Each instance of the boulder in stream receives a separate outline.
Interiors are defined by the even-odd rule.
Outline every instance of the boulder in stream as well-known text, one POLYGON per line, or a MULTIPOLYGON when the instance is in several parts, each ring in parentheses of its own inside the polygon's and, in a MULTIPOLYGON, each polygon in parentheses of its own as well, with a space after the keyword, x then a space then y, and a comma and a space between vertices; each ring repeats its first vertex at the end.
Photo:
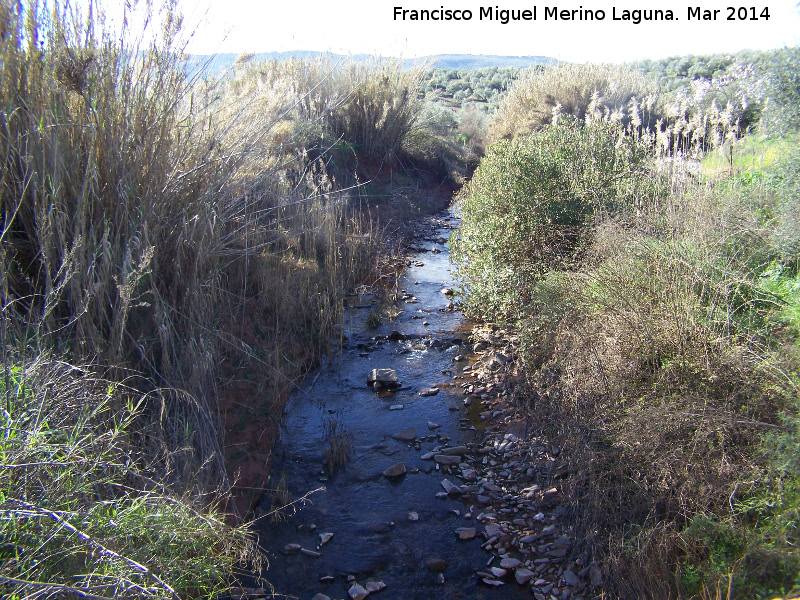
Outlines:
POLYGON ((394 369, 382 368, 377 369, 372 369, 367 378, 367 385, 377 390, 386 389, 395 389, 400 387, 396 371, 394 369))

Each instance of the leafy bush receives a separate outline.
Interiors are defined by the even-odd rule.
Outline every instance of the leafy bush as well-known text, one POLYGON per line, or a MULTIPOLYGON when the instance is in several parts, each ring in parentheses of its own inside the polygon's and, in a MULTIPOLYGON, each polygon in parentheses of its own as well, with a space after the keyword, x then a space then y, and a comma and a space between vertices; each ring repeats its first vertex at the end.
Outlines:
POLYGON ((453 256, 469 289, 469 310, 492 319, 518 318, 536 283, 548 270, 573 268, 590 241, 591 227, 596 216, 635 206, 648 186, 642 176, 649 161, 650 150, 646 139, 625 135, 621 124, 595 121, 583 125, 567 119, 546 127, 526 139, 513 142, 503 141, 492 146, 458 201, 463 223, 453 237, 453 256))

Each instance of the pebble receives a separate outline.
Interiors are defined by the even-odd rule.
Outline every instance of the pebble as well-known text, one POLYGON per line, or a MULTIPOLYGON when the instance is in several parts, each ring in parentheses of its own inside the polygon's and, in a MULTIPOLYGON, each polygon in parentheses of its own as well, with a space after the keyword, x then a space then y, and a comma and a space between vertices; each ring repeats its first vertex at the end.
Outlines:
POLYGON ((383 581, 375 580, 371 580, 366 582, 365 586, 367 590, 371 593, 376 593, 386 589, 387 585, 383 581))
POLYGON ((441 454, 437 454, 433 457, 435 462, 441 465, 453 465, 458 464, 462 461, 460 456, 453 456, 441 454))
POLYGON ((419 516, 417 512, 413 511, 409 511, 407 514, 407 519, 412 522, 416 522, 419 521, 419 516))
POLYGON ((289 543, 284 546, 282 550, 283 554, 294 554, 298 553, 301 549, 301 545, 294 543, 289 543))
POLYGON ((330 541, 334 535, 333 533, 327 532, 328 533, 323 533, 319 534, 320 540, 320 545, 323 545, 330 541))
POLYGON ((426 561, 427 568, 434 572, 442 572, 447 568, 448 564, 445 559, 437 558, 431 558, 426 561))
POLYGON ((432 431, 436 429, 441 427, 441 425, 437 423, 430 421, 427 422, 428 429, 432 431))
POLYGON ((318 558, 322 555, 319 552, 312 550, 304 548, 300 548, 300 553, 306 556, 308 556, 312 558, 318 558))
POLYGON ((331 600, 331 598, 330 597, 326 595, 321 593, 317 593, 312 599, 313 600, 331 600))
POLYGON ((389 407, 389 410, 393 411, 402 410, 404 409, 404 405, 402 404, 394 404, 389 407))

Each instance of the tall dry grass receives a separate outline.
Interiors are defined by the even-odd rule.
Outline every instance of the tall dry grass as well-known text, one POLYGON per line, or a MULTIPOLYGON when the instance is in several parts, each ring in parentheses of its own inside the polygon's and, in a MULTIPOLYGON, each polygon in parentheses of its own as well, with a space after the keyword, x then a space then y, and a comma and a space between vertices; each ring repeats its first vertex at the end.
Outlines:
POLYGON ((659 91, 656 82, 623 66, 618 65, 565 64, 556 66, 525 70, 520 78, 514 82, 508 94, 501 103, 496 114, 489 127, 490 140, 515 139, 538 129, 552 122, 554 113, 569 115, 577 119, 605 117, 628 122, 632 119, 642 120, 647 128, 655 125, 659 107, 659 91))
MULTIPOLYGON (((6 433, 0 466, 3 498, 0 526, 26 538, 2 548, 0 571, 3 592, 25 598, 63 592, 127 598, 143 585, 154 596, 218 594, 239 559, 255 557, 245 532, 223 524, 218 509, 237 482, 224 436, 231 419, 218 410, 227 393, 242 379, 258 382, 246 390, 251 404, 239 418, 260 426, 280 413, 288 389, 329 347, 340 320, 345 292, 376 270, 379 237, 368 221, 350 208, 348 192, 336 188, 325 143, 363 143, 376 152, 393 151, 403 138, 387 115, 400 114, 413 123, 413 99, 409 94, 396 101, 382 82, 407 77, 397 70, 350 70, 337 90, 321 91, 331 74, 321 74, 317 83, 275 70, 275 77, 257 77, 243 69, 224 80, 205 80, 200 71, 188 76, 180 17, 173 2, 142 6, 162 28, 152 43, 125 27, 117 34, 103 27, 101 9, 81 19, 64 3, 31 2, 0 4, 0 200, 0 276, 6 433), (30 442, 61 435, 46 458, 38 458, 30 442), (325 119, 338 109, 347 132, 331 134, 325 119), (354 126, 360 108, 379 111, 363 116, 375 129, 354 126), (128 515, 124 529, 111 524, 116 510, 128 515), (138 537, 151 524, 157 535, 144 545, 138 537), (98 530, 81 531, 79 518, 97 524, 98 530), (367 91, 345 90, 369 80, 367 91), (54 530, 36 528, 49 519, 54 530), (75 372, 64 364, 88 365, 75 372)), ((253 438, 263 470, 270 451, 253 438)), ((314 71, 314 65, 292 65, 292 69, 314 71)))

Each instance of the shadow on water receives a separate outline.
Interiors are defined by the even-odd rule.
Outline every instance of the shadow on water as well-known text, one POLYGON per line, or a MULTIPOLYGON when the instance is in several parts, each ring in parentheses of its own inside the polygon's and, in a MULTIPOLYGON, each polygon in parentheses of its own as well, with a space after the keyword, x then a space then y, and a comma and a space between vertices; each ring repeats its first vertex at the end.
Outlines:
MULTIPOLYGON (((371 579, 383 581, 387 587, 377 596, 404 600, 438 598, 531 598, 530 592, 511 583, 498 590, 481 585, 475 571, 486 568, 489 556, 480 548, 483 538, 460 542, 455 531, 462 526, 483 529, 463 503, 449 498, 437 498, 444 476, 433 462, 419 457, 443 444, 454 445, 471 441, 480 422, 471 419, 451 378, 467 332, 461 313, 447 308, 451 299, 441 289, 453 285, 448 248, 443 242, 457 222, 450 213, 428 223, 417 242, 424 250, 414 255, 399 284, 408 299, 398 305, 403 311, 394 321, 369 330, 364 325, 371 309, 369 296, 353 298, 345 320, 348 343, 341 355, 313 375, 290 402, 274 455, 271 482, 283 480, 292 498, 308 497, 283 510, 286 518, 277 523, 268 516, 259 520, 258 534, 270 565, 264 576, 280 594, 311 600, 318 591, 334 598, 346 598, 352 579, 364 586, 371 579), (379 394, 366 386, 367 375, 374 367, 395 369, 402 387, 396 392, 379 394), (331 474, 322 457, 335 437, 338 451, 351 450, 346 466, 331 474), (402 461, 408 473, 397 479, 385 479, 382 471, 402 461), (391 436, 412 427, 418 435, 414 442, 400 442, 391 436), (426 566, 429 559, 442 558, 448 563, 441 576, 426 566), (440 389, 434 396, 419 395, 434 386, 440 389), (321 534, 333 533, 329 541, 321 545, 321 534)), ((262 514, 272 510, 274 499, 266 494, 258 508, 262 514)))

